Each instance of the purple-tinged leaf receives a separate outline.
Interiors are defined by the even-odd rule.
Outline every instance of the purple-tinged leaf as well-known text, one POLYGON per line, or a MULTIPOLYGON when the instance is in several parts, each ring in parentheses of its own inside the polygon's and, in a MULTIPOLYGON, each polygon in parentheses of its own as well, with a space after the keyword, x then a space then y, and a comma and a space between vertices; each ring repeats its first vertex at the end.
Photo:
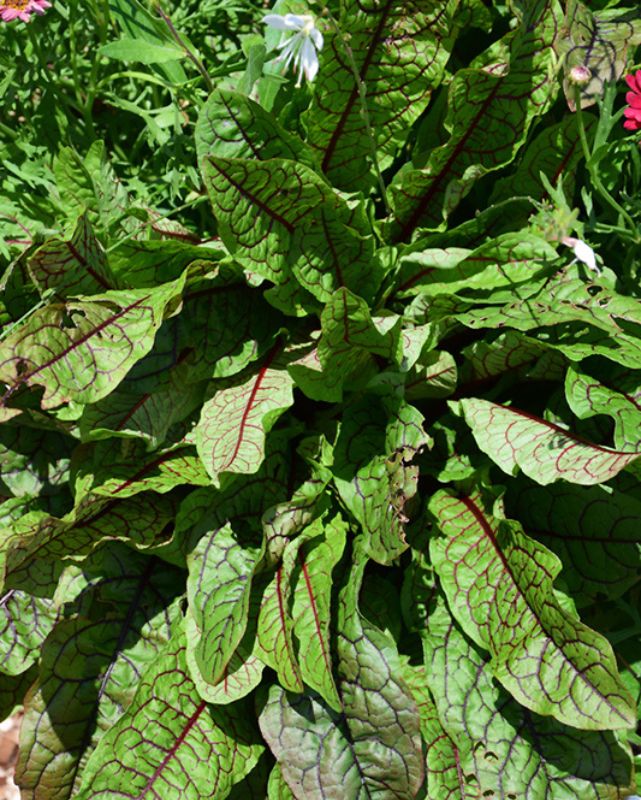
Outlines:
POLYGON ((35 312, 20 328, 5 339, 0 347, 0 379, 8 387, 0 401, 4 407, 18 390, 36 386, 43 386, 42 409, 50 409, 70 400, 82 403, 95 402, 110 393, 122 380, 133 364, 150 351, 167 306, 179 296, 185 279, 151 290, 115 292, 95 296, 89 301, 50 305, 35 312))
POLYGON ((564 71, 563 86, 569 110, 576 111, 576 86, 570 79, 570 73, 573 67, 587 67, 589 79, 579 90, 581 109, 594 105, 603 94, 606 82, 615 82, 621 78, 625 69, 629 48, 641 44, 641 17, 636 10, 629 14, 620 8, 618 15, 616 9, 593 14, 588 6, 577 0, 567 8, 563 37, 557 43, 558 52, 563 59, 564 71))
POLYGON ((337 467, 334 480, 342 500, 360 524, 363 531, 367 555, 382 564, 388 564, 406 550, 405 525, 408 519, 405 513, 405 504, 415 495, 418 478, 418 467, 412 464, 413 458, 428 445, 430 441, 423 428, 424 417, 412 406, 403 404, 392 411, 382 443, 383 453, 374 455, 362 465, 357 461, 350 461, 349 448, 350 440, 363 434, 358 425, 359 418, 371 415, 371 403, 362 406, 351 421, 346 416, 345 425, 337 446, 337 467), (343 461, 343 452, 347 455, 347 463, 343 461))
POLYGON ((197 684, 201 681, 214 687, 223 677, 230 658, 242 640, 247 624, 252 577, 262 554, 261 548, 242 544, 231 525, 227 524, 220 528, 216 528, 202 538, 188 557, 189 576, 187 584, 188 607, 185 626, 187 645, 187 660, 192 675, 197 684))
POLYGON ((67 618, 58 622, 42 647, 39 678, 27 697, 22 728, 18 778, 25 799, 45 796, 61 800, 77 795, 88 756, 109 727, 117 721, 131 702, 142 673, 156 660, 180 617, 179 605, 173 601, 182 588, 181 572, 156 560, 137 555, 123 547, 100 551, 87 564, 83 575, 88 584, 75 599, 66 599, 67 618))
POLYGON ((301 286, 323 303, 340 287, 351 288, 370 299, 379 287, 382 275, 375 259, 369 225, 362 206, 350 204, 310 169, 302 164, 284 159, 261 161, 208 156, 203 159, 203 175, 220 227, 221 235, 233 256, 245 266, 276 284, 284 284, 293 274, 301 286))
POLYGON ((614 422, 614 448, 623 451, 641 451, 641 378, 630 371, 610 370, 610 382, 616 384, 616 388, 611 388, 575 367, 570 366, 566 374, 565 393, 568 404, 575 415, 581 419, 589 418, 599 414, 610 416, 614 422))
POLYGON ((135 697, 125 713, 104 735, 85 768, 83 782, 77 796, 78 800, 96 800, 115 796, 163 800, 173 795, 188 800, 226 798, 233 786, 252 770, 263 748, 247 721, 247 710, 240 705, 226 708, 212 706, 200 698, 187 670, 184 643, 178 633, 149 667, 139 682, 135 697))
POLYGON ((213 397, 204 403, 195 433, 198 452, 212 480, 217 483, 221 474, 227 472, 249 474, 258 471, 265 454, 265 437, 277 420, 293 403, 293 381, 279 358, 281 346, 278 342, 267 355, 258 369, 253 369, 215 390, 213 397))
POLYGON ((415 797, 423 781, 424 768, 420 736, 418 711, 410 690, 404 682, 398 652, 392 639, 369 623, 358 611, 358 600, 365 560, 363 553, 357 546, 355 552, 356 562, 349 578, 340 595, 337 624, 338 628, 339 686, 347 727, 353 741, 353 751, 358 761, 362 775, 361 780, 370 795, 394 798, 415 797))
POLYGON ((464 419, 470 427, 479 448, 485 453, 506 473, 514 475, 518 467, 529 477, 543 485, 562 479, 572 483, 587 485, 602 483, 612 478, 641 455, 641 451, 631 452, 618 451, 588 442, 559 426, 519 409, 502 406, 486 400, 474 398, 459 401, 458 406, 464 419))
POLYGON ((291 609, 294 625, 294 635, 298 643, 298 660, 303 680, 306 685, 317 691, 329 706, 337 712, 343 707, 337 691, 333 672, 330 639, 330 608, 332 584, 332 570, 341 558, 345 544, 347 524, 338 516, 326 523, 320 520, 314 522, 286 548, 283 557, 283 567, 293 571, 291 609))
POLYGON ((56 617, 56 609, 51 599, 34 597, 23 591, 17 590, 7 590, 0 599, 0 673, 4 675, 18 675, 26 671, 38 658, 38 651, 53 627, 56 617))
POLYGON ((554 594, 553 583, 561 568, 558 558, 542 545, 526 536, 518 522, 493 518, 485 512, 478 496, 457 498, 439 490, 428 504, 443 535, 430 541, 430 555, 453 614, 467 635, 491 653, 491 671, 519 703, 541 715, 552 716, 567 725, 586 730, 627 728, 634 724, 633 704, 620 679, 611 647, 607 640, 561 608, 554 594))
POLYGON ((448 97, 449 103, 446 126, 452 133, 445 145, 433 149, 423 169, 413 169, 411 164, 406 164, 397 175, 392 185, 394 219, 393 232, 400 239, 408 241, 418 227, 438 228, 469 191, 473 182, 483 175, 510 162, 522 144, 534 119, 545 112, 554 98, 555 88, 548 78, 556 57, 553 50, 562 20, 559 5, 553 0, 537 0, 525 9, 518 28, 505 36, 505 51, 499 56, 501 61, 459 71, 450 85, 448 97))
POLYGON ((456 748, 456 764, 462 791, 455 795, 436 795, 439 799, 500 797, 509 800, 524 798, 547 800, 618 800, 632 790, 631 762, 627 749, 614 733, 609 731, 587 732, 563 725, 548 717, 542 717, 517 704, 493 679, 491 671, 483 656, 458 628, 441 598, 424 635, 424 647, 429 686, 437 707, 440 723, 456 748))
POLYGON ((509 515, 519 519, 530 534, 560 556, 564 566, 562 576, 577 603, 584 597, 595 598, 600 592, 612 598, 622 595, 641 575, 641 502, 632 495, 602 487, 581 487, 564 484, 556 484, 543 488, 529 484, 509 488, 506 497, 506 508, 509 515))
POLYGON ((538 296, 504 305, 469 310, 457 315, 457 321, 473 329, 514 329, 530 332, 548 346, 559 349, 569 360, 578 361, 592 355, 600 355, 611 361, 633 369, 641 369, 641 347, 637 333, 641 311, 641 302, 637 298, 618 294, 604 282, 590 284, 581 275, 581 268, 575 265, 562 270, 550 280, 538 296))
POLYGON ((314 694, 289 694, 278 686, 272 686, 260 718, 261 730, 279 764, 282 774, 297 800, 348 797, 358 800, 369 798, 412 798, 417 794, 424 777, 417 707, 401 675, 400 659, 394 642, 361 616, 357 604, 365 560, 362 554, 341 594, 338 613, 339 690, 343 704, 343 714, 336 713, 314 694))
POLYGON ((58 297, 65 298, 72 296, 94 294, 118 287, 106 261, 106 257, 85 212, 78 220, 71 238, 55 238, 47 240, 27 261, 30 277, 42 295, 48 290, 53 290, 58 297))
POLYGON ((415 665, 403 662, 403 676, 412 693, 419 709, 421 730, 426 752, 426 797, 430 800, 466 800, 464 778, 460 769, 460 758, 457 747, 445 731, 439 719, 437 710, 428 687, 428 672, 423 664, 415 665))
POLYGON ((397 149, 405 142, 407 131, 427 106, 431 93, 441 82, 457 26, 456 3, 444 8, 440 5, 390 0, 380 3, 369 0, 351 0, 341 7, 341 15, 337 22, 339 32, 330 27, 325 33, 326 43, 311 105, 303 118, 309 142, 318 153, 322 168, 334 185, 348 191, 360 191, 371 182, 370 165, 372 147, 362 109, 364 101, 367 108, 371 127, 376 133, 376 143, 381 168, 389 166, 397 149), (357 85, 351 58, 362 86, 357 85))

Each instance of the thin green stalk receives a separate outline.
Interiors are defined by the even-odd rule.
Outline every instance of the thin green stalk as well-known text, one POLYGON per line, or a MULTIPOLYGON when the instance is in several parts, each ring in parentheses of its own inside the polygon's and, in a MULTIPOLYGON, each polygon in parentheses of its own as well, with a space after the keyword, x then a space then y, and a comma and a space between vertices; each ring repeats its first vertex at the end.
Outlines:
MULTIPOLYGON (((74 79, 74 89, 77 101, 81 108, 83 119, 89 139, 88 144, 92 143, 97 137, 92 115, 93 95, 89 101, 89 90, 84 97, 81 88, 84 83, 80 76, 78 68, 78 59, 76 33, 74 23, 76 19, 76 13, 78 9, 77 0, 71 0, 70 4, 69 25, 69 39, 72 71, 74 79)), ((89 88, 96 82, 93 73, 98 61, 95 57, 92 66, 92 75, 89 82, 89 88)))
POLYGON ((637 225, 629 214, 612 196, 602 183, 597 171, 591 164, 591 155, 587 137, 581 107, 581 97, 580 86, 575 86, 575 94, 576 114, 579 136, 587 168, 590 174, 591 180, 595 188, 603 200, 616 212, 624 219, 629 228, 635 242, 641 241, 637 225))
POLYGON ((166 24, 172 36, 177 43, 184 51, 186 55, 192 62, 200 73, 204 80, 209 92, 213 92, 214 85, 203 63, 189 47, 182 38, 170 18, 163 9, 159 1, 157 0, 156 5, 159 14, 166 24))

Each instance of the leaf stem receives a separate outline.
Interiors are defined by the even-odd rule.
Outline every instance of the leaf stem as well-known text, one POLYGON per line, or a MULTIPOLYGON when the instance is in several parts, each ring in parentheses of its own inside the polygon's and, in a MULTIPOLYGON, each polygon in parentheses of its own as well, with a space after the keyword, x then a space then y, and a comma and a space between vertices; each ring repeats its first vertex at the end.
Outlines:
POLYGON ((635 242, 641 241, 639 235, 638 228, 634 221, 627 211, 616 201, 602 183, 597 171, 593 168, 592 159, 586 133, 581 104, 581 92, 579 86, 575 86, 575 96, 576 114, 579 136, 586 164, 592 183, 603 200, 616 212, 624 219, 630 230, 635 242))
POLYGON ((156 0, 156 6, 159 14, 166 24, 173 38, 184 51, 186 55, 192 62, 200 73, 204 80, 209 92, 213 92, 214 85, 203 63, 190 48, 183 39, 175 27, 171 19, 163 9, 159 1, 160 0, 156 0))

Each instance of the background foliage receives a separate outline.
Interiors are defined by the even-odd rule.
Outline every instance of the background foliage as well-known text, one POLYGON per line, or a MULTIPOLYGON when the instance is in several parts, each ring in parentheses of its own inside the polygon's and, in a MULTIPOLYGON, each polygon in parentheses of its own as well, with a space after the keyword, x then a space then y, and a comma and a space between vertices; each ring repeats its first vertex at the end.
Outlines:
MULTIPOLYGON (((617 799, 634 792, 639 762, 641 513, 641 303, 638 277, 641 206, 638 134, 622 130, 625 82, 641 42, 641 12, 618 2, 437 0, 349 0, 310 7, 325 38, 317 80, 298 89, 274 59, 278 35, 263 33, 263 6, 244 0, 209 0, 146 6, 136 0, 57 1, 44 17, 0 27, 1 164, 0 471, 1 703, 3 717, 25 704, 18 778, 25 798, 476 798, 617 799), (597 254, 597 270, 574 258, 568 237, 588 242, 597 254), (589 81, 578 87, 569 74, 576 65, 589 68, 589 81)), ((278 1, 274 13, 306 12, 303 3, 278 1)))

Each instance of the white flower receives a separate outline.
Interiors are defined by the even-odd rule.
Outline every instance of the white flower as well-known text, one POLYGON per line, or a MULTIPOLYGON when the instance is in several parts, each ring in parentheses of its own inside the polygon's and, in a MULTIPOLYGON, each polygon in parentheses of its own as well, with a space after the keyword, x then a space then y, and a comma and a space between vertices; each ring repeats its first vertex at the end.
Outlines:
POLYGON ((602 274, 596 263, 596 259, 594 251, 588 244, 581 240, 573 237, 563 237, 562 243, 572 248, 575 255, 575 259, 581 262, 598 275, 602 274))
POLYGON ((315 26, 315 18, 311 15, 284 14, 284 15, 270 14, 263 17, 263 22, 270 27, 285 32, 283 38, 278 46, 282 51, 276 60, 284 62, 285 71, 293 59, 294 71, 298 70, 298 78, 296 86, 300 88, 303 75, 304 74, 308 81, 313 81, 318 72, 319 66, 317 51, 321 50, 323 46, 323 37, 321 33, 315 26))

